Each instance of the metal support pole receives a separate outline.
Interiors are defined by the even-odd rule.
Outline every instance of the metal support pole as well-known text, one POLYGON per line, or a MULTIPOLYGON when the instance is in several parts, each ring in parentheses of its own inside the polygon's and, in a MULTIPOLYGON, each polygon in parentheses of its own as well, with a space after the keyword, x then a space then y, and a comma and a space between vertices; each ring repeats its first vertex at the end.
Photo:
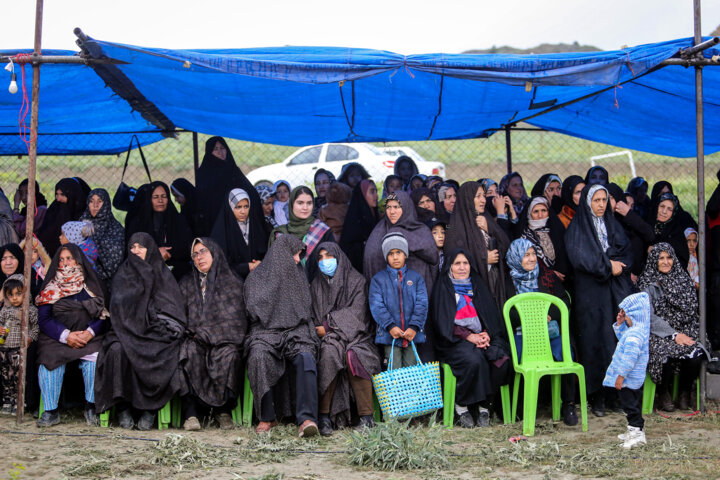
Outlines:
POLYGON ((195 184, 197 184, 197 174, 199 167, 199 155, 198 136, 197 132, 192 132, 193 145, 194 167, 194 176, 195 184))
MULTIPOLYGON (((36 164, 40 77, 40 64, 32 64, 33 77, 31 105, 31 118, 28 175, 28 187, 25 242, 24 249, 24 280, 21 329, 20 363, 18 377, 17 415, 16 420, 17 424, 21 424, 23 420, 25 401, 25 388, 27 359, 29 311, 33 242, 34 218, 36 202, 35 193, 36 177, 36 164)), ((41 50, 43 6, 43 0, 36 0, 36 8, 34 50, 34 54, 41 55, 41 50)))
MULTIPOLYGON (((695 66, 696 126, 697 154, 697 181, 698 221, 699 227, 697 252, 705 252, 706 238, 705 197, 704 162, 704 131, 703 88, 702 66, 695 66)), ((700 254, 699 259, 699 332, 700 342, 707 347, 706 333, 707 329, 707 311, 706 290, 707 286, 706 263, 706 255, 700 254)), ((702 44, 701 25, 701 0, 694 0, 694 42, 696 46, 702 44)), ((700 412, 705 414, 706 376, 706 358, 702 363, 699 379, 700 385, 700 412)), ((698 51, 699 56, 703 54, 698 51)))
POLYGON ((506 124, 505 129, 506 153, 506 158, 507 172, 509 175, 512 171, 512 156, 511 133, 511 126, 506 124))

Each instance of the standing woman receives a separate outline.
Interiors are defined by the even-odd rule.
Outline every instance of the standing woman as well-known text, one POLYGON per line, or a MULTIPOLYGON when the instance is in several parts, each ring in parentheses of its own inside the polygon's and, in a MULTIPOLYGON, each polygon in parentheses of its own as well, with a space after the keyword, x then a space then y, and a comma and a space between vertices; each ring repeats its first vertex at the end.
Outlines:
POLYGON ((402 185, 401 188, 406 191, 409 191, 410 182, 413 176, 419 173, 417 166, 413 159, 406 155, 402 155, 396 159, 394 166, 394 174, 401 178, 402 185))
POLYGON ((546 198, 554 213, 559 214, 563 205, 561 194, 563 182, 557 174, 551 173, 547 173, 540 177, 540 178, 533 187, 531 191, 531 196, 533 197, 542 196, 546 198))
POLYGON ((335 176, 328 170, 321 168, 314 173, 314 184, 316 196, 313 211, 313 215, 317 217, 318 212, 322 206, 326 204, 326 196, 330 187, 330 185, 336 181, 335 176))
POLYGON ((185 219, 194 235, 198 235, 202 228, 202 215, 199 211, 195 186, 184 178, 176 178, 170 186, 171 192, 177 204, 181 206, 180 213, 185 219))
POLYGON ((369 179, 363 181, 353 190, 339 243, 340 247, 349 259, 354 269, 363 274, 363 258, 366 242, 379 219, 378 206, 378 192, 374 182, 369 179))
POLYGON ((569 227, 570 223, 574 217, 577 208, 579 204, 582 191, 585 186, 583 179, 577 175, 572 175, 566 179, 562 186, 561 196, 563 204, 560 214, 558 216, 566 229, 569 227))
POLYGON ((437 266, 439 259, 433 236, 428 227, 417 219, 415 208, 410 197, 406 192, 400 191, 388 195, 386 205, 386 215, 374 228, 367 241, 364 256, 363 273, 368 283, 376 273, 386 268, 387 262, 382 251, 382 238, 391 231, 397 231, 402 233, 408 241, 409 249, 409 255, 406 262, 407 267, 419 273, 426 283, 429 295, 437 273, 437 266))
POLYGON ((55 185, 55 200, 48 208, 41 226, 35 229, 36 235, 51 256, 54 256, 60 245, 59 237, 61 233, 61 228, 66 222, 78 220, 85 210, 87 196, 83 196, 81 187, 77 180, 70 178, 63 178, 55 185))
POLYGON ((370 176, 366 169, 360 164, 356 162, 352 162, 344 165, 338 178, 337 181, 346 185, 352 189, 363 180, 370 178, 370 176))
POLYGON ((106 328, 107 313, 105 309, 103 287, 93 268, 78 247, 73 244, 66 244, 60 248, 54 257, 40 292, 35 300, 38 307, 38 321, 41 331, 38 342, 39 383, 45 410, 36 423, 41 427, 48 427, 60 423, 58 406, 66 364, 78 359, 85 385, 85 419, 88 424, 97 425, 97 417, 95 410, 95 377, 96 363, 106 328))
POLYGON ((219 245, 209 238, 196 238, 192 245, 193 271, 185 276, 179 284, 188 321, 187 328, 192 334, 192 338, 185 338, 180 351, 180 366, 184 372, 189 391, 183 398, 184 430, 197 430, 201 428, 198 411, 202 407, 213 408, 215 418, 221 429, 233 428, 230 412, 241 394, 243 385, 242 348, 247 330, 247 321, 243 293, 243 283, 232 271, 219 245))
POLYGON ((522 209, 529 198, 525 189, 522 178, 518 172, 512 172, 507 174, 501 179, 498 190, 501 195, 509 196, 513 204, 516 214, 520 215, 522 209))
POLYGON ((132 235, 128 243, 128 255, 114 276, 110 306, 111 328, 106 337, 98 360, 96 390, 98 412, 104 412, 114 406, 120 427, 130 430, 134 424, 132 409, 142 412, 137 424, 139 430, 148 430, 153 427, 156 411, 160 409, 177 394, 184 394, 186 390, 178 364, 180 349, 185 331, 186 320, 183 297, 173 276, 162 260, 156 243, 149 234, 141 232, 132 235))
POLYGON ((476 182, 466 182, 460 187, 457 204, 446 235, 444 246, 447 262, 447 254, 454 249, 462 249, 468 252, 473 263, 473 267, 488 287, 499 311, 501 311, 508 296, 509 277, 507 276, 504 258, 509 245, 509 240, 505 233, 486 210, 486 201, 484 189, 476 182))
MULTIPOLYGON (((312 302, 307 278, 300 265, 300 255, 305 246, 295 235, 280 235, 270 248, 263 262, 248 278, 245 284, 245 299, 250 325, 246 344, 248 377, 254 397, 254 408, 260 420, 256 433, 264 433, 276 426, 278 420, 293 414, 289 381, 285 374, 291 367, 295 374, 295 417, 301 438, 318 434, 317 420, 318 404, 317 371, 316 362, 319 340, 312 319, 312 302)), ((308 207, 312 211, 312 200, 308 207)))
MULTIPOLYGON (((27 211, 28 185, 28 179, 24 179, 19 185, 14 195, 13 206, 13 218, 16 230, 20 237, 24 238, 26 233, 27 211), (20 210, 21 205, 25 206, 20 210)), ((35 182, 35 198, 36 202, 34 224, 34 233, 39 230, 44 220, 48 208, 45 196, 41 193, 39 183, 35 182)))
POLYGON ((126 235, 129 239, 134 233, 143 232, 150 234, 158 246, 161 258, 172 270, 173 275, 177 280, 190 270, 190 245, 192 241, 192 233, 184 217, 178 213, 175 206, 171 200, 170 191, 166 184, 158 180, 140 188, 134 202, 135 214, 126 218, 126 235))
POLYGON ((570 262, 574 269, 574 313, 580 361, 585 370, 587 389, 592 405, 592 411, 597 416, 605 416, 605 395, 602 383, 615 349, 616 340, 612 325, 616 316, 620 302, 634 291, 629 272, 633 262, 631 245, 622 227, 614 217, 608 204, 608 190, 600 184, 587 185, 582 192, 580 204, 565 236, 565 243, 570 262))
POLYGON ((426 224, 434 219, 437 220, 437 211, 435 197, 434 193, 430 189, 423 187, 414 189, 410 192, 410 196, 415 206, 418 220, 426 224))
MULTIPOLYGON (((224 138, 216 136, 207 140, 203 160, 196 174, 196 197, 198 204, 198 209, 202 215, 202 225, 203 229, 200 233, 206 236, 210 233, 218 216, 222 210, 222 206, 226 201, 226 195, 232 188, 241 188, 250 194, 252 208, 251 215, 261 221, 262 217, 261 202, 251 183, 236 164, 232 154, 224 138)), ((189 252, 189 243, 184 250, 189 252)))
POLYGON ((275 228, 270 235, 269 246, 282 234, 290 234, 301 240, 305 246, 301 263, 305 270, 309 282, 313 279, 317 271, 317 258, 316 246, 323 242, 334 242, 334 236, 328 225, 312 216, 312 211, 314 203, 312 191, 308 187, 300 186, 292 190, 289 199, 290 209, 288 223, 275 228))
POLYGON ((18 234, 15 228, 15 224, 13 220, 13 211, 7 198, 1 188, 0 191, 0 244, 17 243, 19 240, 18 234))
POLYGON ((227 201, 223 205, 223 212, 216 220, 211 237, 220 247, 224 252, 231 269, 241 278, 245 279, 249 273, 259 265, 267 250, 268 236, 264 223, 260 222, 254 217, 250 217, 251 205, 251 200, 249 195, 245 190, 237 188, 228 192, 227 201))
POLYGON ((349 260, 335 243, 323 243, 318 246, 320 272, 311 284, 312 309, 316 330, 321 342, 318 365, 318 386, 320 395, 319 414, 319 427, 321 435, 331 435, 333 423, 336 427, 350 425, 351 388, 354 396, 360 421, 359 427, 373 426, 372 375, 381 372, 381 360, 374 342, 374 322, 367 311, 366 283, 364 277, 352 268, 349 260))
POLYGON ((501 385, 508 383, 511 368, 510 351, 503 324, 493 298, 480 274, 474 267, 468 250, 458 248, 448 252, 442 271, 433 289, 430 305, 428 336, 435 337, 435 346, 439 360, 450 365, 453 375, 457 378, 455 413, 459 416, 459 424, 465 428, 489 426, 489 403, 496 395, 501 385), (468 407, 478 406, 477 419, 474 419, 468 407))
POLYGON ((91 191, 87 199, 87 207, 80 220, 92 222, 94 229, 94 233, 92 237, 95 242, 98 252, 98 258, 95 264, 96 270, 101 280, 108 286, 124 257, 124 230, 122 226, 115 218, 112 213, 111 202, 108 192, 104 189, 100 188, 91 191))
POLYGON ((524 210, 520 220, 521 238, 527 239, 533 244, 535 252, 540 262, 540 272, 541 282, 546 283, 554 282, 558 278, 562 283, 569 271, 569 267, 564 240, 565 228, 551 208, 550 202, 543 196, 537 196, 530 199, 524 210))

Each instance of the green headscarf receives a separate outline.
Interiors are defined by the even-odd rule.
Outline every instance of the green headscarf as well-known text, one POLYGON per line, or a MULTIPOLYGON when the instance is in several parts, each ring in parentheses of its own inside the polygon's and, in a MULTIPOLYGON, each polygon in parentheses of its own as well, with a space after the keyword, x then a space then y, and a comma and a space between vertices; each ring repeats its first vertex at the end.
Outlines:
POLYGON ((314 202, 314 197, 311 190, 305 186, 297 186, 291 191, 289 199, 289 220, 288 224, 282 225, 277 227, 271 232, 269 240, 269 245, 273 245, 272 244, 278 234, 290 234, 298 238, 303 241, 311 226, 315 220, 315 217, 311 215, 306 219, 300 219, 294 214, 293 207, 298 196, 302 193, 309 194, 314 202))

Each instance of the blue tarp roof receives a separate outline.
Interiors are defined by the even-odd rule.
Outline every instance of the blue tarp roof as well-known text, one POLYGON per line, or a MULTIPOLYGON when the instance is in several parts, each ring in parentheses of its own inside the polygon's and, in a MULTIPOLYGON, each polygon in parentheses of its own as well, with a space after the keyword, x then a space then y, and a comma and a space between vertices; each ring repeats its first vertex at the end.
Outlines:
MULTIPOLYGON (((658 154, 683 157, 695 156, 694 71, 677 65, 651 71, 664 60, 693 44, 689 38, 606 52, 523 55, 464 55, 434 54, 405 56, 385 51, 332 47, 290 47, 223 50, 174 50, 146 48, 95 40, 88 41, 93 56, 104 55, 127 63, 111 67, 133 87, 134 94, 143 100, 133 105, 147 116, 148 105, 178 128, 258 142, 299 146, 324 142, 433 140, 472 138, 490 135, 497 129, 553 107, 614 86, 604 93, 533 118, 531 124, 582 138, 658 154)), ((40 100, 40 133, 158 131, 108 88, 92 68, 74 65, 43 65, 40 100)), ((706 133, 720 130, 720 67, 704 68, 706 133)), ((0 89, 0 133, 15 132, 21 97, 0 89)), ((40 153, 69 153, 91 137, 86 135, 72 140, 40 137, 40 153)), ((720 136, 707 134, 706 154, 720 150, 720 136)), ((0 153, 17 153, 15 147, 0 134, 0 153)), ((105 148, 109 152, 124 150, 130 138, 126 135, 121 143, 105 148)), ((159 133, 148 133, 142 139, 144 144, 161 138, 159 133)), ((104 145, 108 136, 93 137, 97 145, 104 145)), ((720 53, 716 48, 705 52, 706 57, 720 53)))

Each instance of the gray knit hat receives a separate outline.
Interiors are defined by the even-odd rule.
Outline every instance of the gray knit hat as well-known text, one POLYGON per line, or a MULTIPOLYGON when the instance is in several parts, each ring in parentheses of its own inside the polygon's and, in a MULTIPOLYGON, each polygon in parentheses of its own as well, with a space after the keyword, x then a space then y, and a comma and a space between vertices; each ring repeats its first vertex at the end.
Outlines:
POLYGON ((398 232, 390 232, 383 237, 382 244, 382 249, 385 260, 392 249, 398 249, 404 252, 407 258, 409 254, 408 242, 402 233, 398 232))

